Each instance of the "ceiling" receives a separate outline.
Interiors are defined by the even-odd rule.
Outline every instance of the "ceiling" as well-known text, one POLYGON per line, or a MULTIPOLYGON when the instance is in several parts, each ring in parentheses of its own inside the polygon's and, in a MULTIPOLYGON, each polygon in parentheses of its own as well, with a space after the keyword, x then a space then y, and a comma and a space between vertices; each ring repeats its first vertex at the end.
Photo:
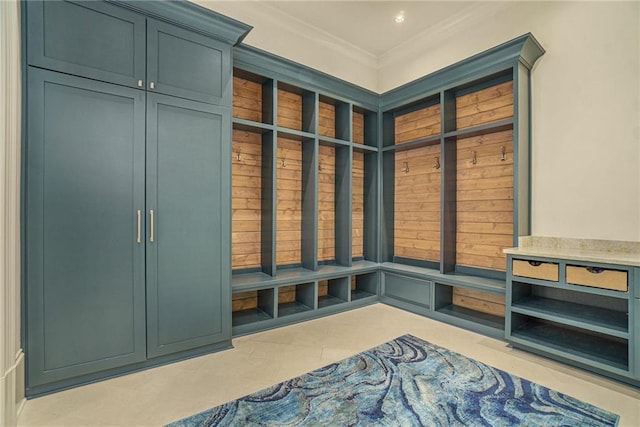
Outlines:
POLYGON ((298 21, 332 35, 377 57, 420 34, 469 12, 478 3, 471 1, 319 1, 315 0, 297 1, 277 1, 263 0, 263 2, 298 21), (395 23, 395 17, 403 11, 406 19, 401 23, 395 23))

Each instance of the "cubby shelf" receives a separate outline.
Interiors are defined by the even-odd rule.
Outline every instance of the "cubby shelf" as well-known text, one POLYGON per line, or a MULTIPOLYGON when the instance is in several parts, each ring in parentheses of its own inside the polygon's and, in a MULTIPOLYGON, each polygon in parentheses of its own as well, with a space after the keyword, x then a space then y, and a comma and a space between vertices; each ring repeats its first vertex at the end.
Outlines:
POLYGON ((514 314, 514 321, 517 326, 511 331, 511 341, 546 352, 551 351, 555 355, 598 368, 603 370, 625 375, 629 375, 629 345, 627 340, 589 332, 584 330, 553 322, 525 316, 514 314))
POLYGON ((244 334, 333 313, 377 302, 378 298, 378 267, 367 266, 366 268, 346 270, 311 274, 305 271, 293 281, 289 281, 292 277, 279 281, 270 281, 268 285, 262 283, 260 288, 254 289, 247 287, 233 289, 234 300, 239 309, 232 312, 232 323, 234 335, 244 334))
POLYGON ((629 320, 626 311, 619 311, 564 301, 541 297, 527 297, 513 302, 511 308, 512 312, 547 320, 554 320, 560 323, 596 332, 627 339, 629 338, 628 327, 629 320))
POLYGON ((459 130, 452 131, 444 133, 444 138, 449 139, 457 139, 470 138, 487 134, 506 131, 513 130, 513 119, 506 119, 459 130))

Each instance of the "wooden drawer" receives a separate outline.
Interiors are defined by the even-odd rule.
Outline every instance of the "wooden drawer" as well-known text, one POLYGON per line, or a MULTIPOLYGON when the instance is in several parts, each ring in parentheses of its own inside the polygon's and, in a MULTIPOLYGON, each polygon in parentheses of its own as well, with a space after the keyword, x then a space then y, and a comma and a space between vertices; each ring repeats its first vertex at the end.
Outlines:
POLYGON ((626 271, 611 270, 597 267, 579 266, 575 266, 567 265, 566 278, 567 283, 594 287, 619 291, 628 291, 628 275, 626 271))
POLYGON ((514 258, 512 265, 512 271, 514 276, 518 276, 544 280, 557 282, 559 279, 559 269, 558 264, 538 261, 518 260, 514 258))

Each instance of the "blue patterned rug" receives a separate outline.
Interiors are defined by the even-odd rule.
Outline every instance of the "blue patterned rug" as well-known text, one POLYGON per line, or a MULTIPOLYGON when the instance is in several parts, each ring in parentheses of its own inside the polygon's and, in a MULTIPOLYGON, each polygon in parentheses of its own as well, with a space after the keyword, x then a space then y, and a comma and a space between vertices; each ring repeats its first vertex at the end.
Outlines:
POLYGON ((409 335, 404 336, 339 362, 173 423, 171 427, 194 426, 490 426, 617 426, 619 416, 566 395, 512 375, 409 335))

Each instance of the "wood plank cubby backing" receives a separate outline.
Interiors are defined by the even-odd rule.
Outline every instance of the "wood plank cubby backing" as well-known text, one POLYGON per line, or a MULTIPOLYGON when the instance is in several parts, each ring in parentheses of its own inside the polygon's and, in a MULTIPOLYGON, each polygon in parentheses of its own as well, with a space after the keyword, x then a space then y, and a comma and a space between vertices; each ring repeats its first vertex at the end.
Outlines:
POLYGON ((395 144, 400 144, 405 142, 412 141, 436 135, 440 133, 441 129, 441 111, 440 104, 436 104, 404 114, 396 116, 394 120, 395 126, 395 144))
POLYGON ((336 149, 331 146, 319 145, 319 152, 318 175, 318 261, 330 261, 335 260, 336 254, 335 250, 336 242, 335 238, 336 228, 336 190, 335 186, 336 180, 336 149))
POLYGON ((277 144, 277 194, 276 207, 277 211, 276 238, 276 265, 287 265, 300 264, 302 260, 301 246, 302 230, 302 146, 303 142, 282 137, 278 137, 277 144))
POLYGON ((439 263, 440 255, 440 197, 441 181, 440 170, 435 167, 436 159, 440 159, 440 145, 431 145, 418 148, 395 152, 395 207, 396 211, 394 217, 394 254, 398 257, 439 263))
MULTIPOLYGON (((352 258, 364 258, 364 204, 365 154, 361 151, 354 150, 352 161, 352 258)), ((365 144, 364 131, 364 114, 354 111, 352 125, 352 138, 354 143, 361 144, 365 144)))
POLYGON ((258 122, 262 122, 263 119, 262 114, 263 109, 262 100, 262 84, 235 76, 233 78, 233 109, 232 113, 234 118, 238 118, 258 122))
POLYGON ((456 124, 458 130, 490 123, 514 117, 513 116, 513 81, 508 81, 493 86, 460 96, 456 97, 456 124))
POLYGON ((232 139, 232 252, 232 270, 240 269, 261 268, 261 222, 262 214, 261 210, 262 168, 262 143, 261 134, 239 130, 233 130, 232 139))
MULTIPOLYGON (((501 250, 513 246, 513 179, 514 173, 513 152, 513 130, 507 130, 456 140, 456 196, 457 202, 456 224, 456 265, 502 271, 506 271, 506 256, 501 250)), ((457 128, 481 125, 513 117, 513 83, 508 81, 461 96, 456 98, 457 128)))
POLYGON ((303 117, 303 104, 302 95, 293 92, 278 88, 277 95, 277 122, 278 126, 295 130, 302 131, 303 117))

